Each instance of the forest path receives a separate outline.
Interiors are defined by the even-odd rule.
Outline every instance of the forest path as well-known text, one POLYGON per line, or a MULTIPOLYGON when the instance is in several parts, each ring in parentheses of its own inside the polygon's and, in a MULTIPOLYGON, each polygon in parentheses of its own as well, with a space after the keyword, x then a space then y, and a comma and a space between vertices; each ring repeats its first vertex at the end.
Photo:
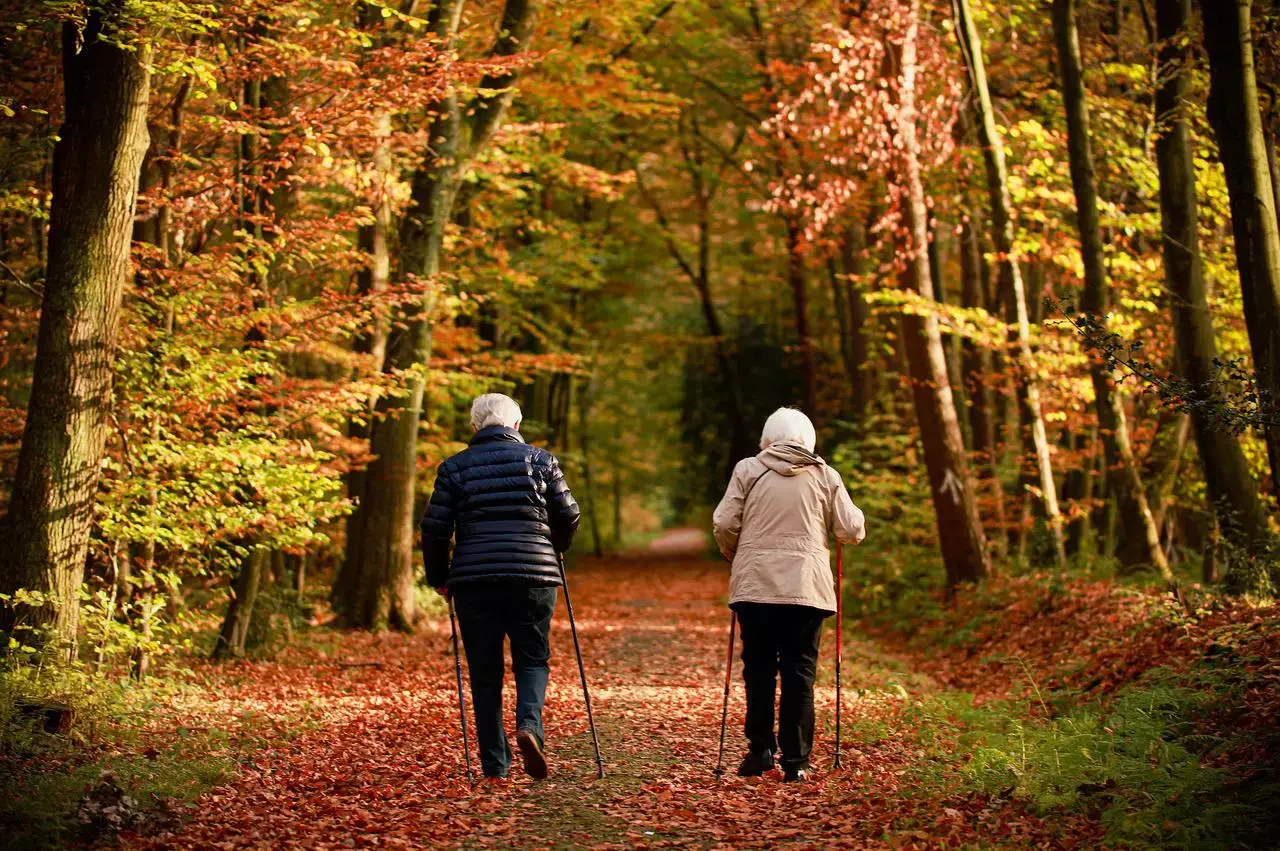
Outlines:
POLYGON ((729 621, 725 601, 727 571, 722 563, 691 559, 656 560, 652 557, 580 563, 569 575, 607 776, 597 781, 564 602, 553 621, 553 675, 545 715, 552 776, 537 784, 522 775, 517 759, 510 784, 469 787, 465 781, 447 620, 442 618, 415 636, 344 634, 337 654, 309 650, 278 661, 210 670, 208 687, 220 702, 210 712, 260 712, 308 718, 308 726, 290 741, 257 753, 232 782, 206 793, 193 817, 174 833, 125 840, 127 846, 240 848, 419 847, 915 847, 1071 844, 1058 828, 1023 812, 1016 805, 971 795, 940 797, 915 791, 912 776, 938 753, 927 753, 904 706, 910 693, 934 688, 872 646, 846 634, 844 769, 832 771, 833 673, 830 637, 826 639, 817 695, 819 730, 813 759, 818 778, 807 784, 780 784, 778 776, 746 780, 732 776, 743 749, 741 665, 736 657, 724 780, 714 777, 729 621))

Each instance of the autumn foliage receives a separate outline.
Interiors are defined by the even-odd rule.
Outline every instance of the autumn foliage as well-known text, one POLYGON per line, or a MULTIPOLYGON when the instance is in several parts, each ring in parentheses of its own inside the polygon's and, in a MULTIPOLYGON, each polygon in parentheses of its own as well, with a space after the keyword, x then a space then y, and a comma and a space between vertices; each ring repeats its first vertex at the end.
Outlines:
MULTIPOLYGON (((715 2, 0 0, 0 762, 1 833, 29 846, 116 839, 128 846, 597 845, 903 846, 1266 845, 1275 763, 1278 414, 1275 352, 1280 326, 1280 236, 1276 158, 1280 14, 1250 0, 715 2), (469 440, 468 401, 493 390, 520 401, 525 438, 555 451, 584 512, 570 570, 610 766, 609 780, 591 784, 583 719, 560 620, 548 722, 556 773, 551 784, 470 788, 463 782, 445 607, 421 582, 416 533, 438 463, 469 440), (701 556, 712 507, 770 411, 800 405, 869 524, 845 586, 847 768, 800 789, 710 776, 724 649, 724 566, 701 556)), ((833 678, 823 669, 818 714, 830 717, 833 678)))

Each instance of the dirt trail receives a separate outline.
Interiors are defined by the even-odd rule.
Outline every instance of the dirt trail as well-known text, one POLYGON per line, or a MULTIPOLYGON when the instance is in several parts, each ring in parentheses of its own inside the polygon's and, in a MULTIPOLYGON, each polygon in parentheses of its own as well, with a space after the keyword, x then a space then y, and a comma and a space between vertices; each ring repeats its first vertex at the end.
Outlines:
POLYGON ((726 761, 731 775, 719 783, 714 776, 728 623, 725 565, 691 558, 660 561, 637 559, 581 565, 570 578, 608 777, 596 781, 569 631, 562 602, 553 625, 553 673, 545 717, 553 776, 541 784, 520 776, 517 764, 510 785, 469 787, 464 780, 447 619, 415 636, 343 636, 340 665, 313 653, 257 666, 239 680, 219 669, 210 685, 227 713, 258 711, 287 715, 306 708, 314 726, 287 744, 259 752, 232 783, 207 793, 194 817, 175 833, 126 840, 126 846, 319 848, 324 847, 669 847, 913 847, 1074 844, 1054 827, 1009 805, 972 798, 933 799, 911 792, 911 768, 930 758, 901 717, 906 694, 929 686, 874 648, 847 638, 844 770, 831 771, 832 651, 828 635, 817 696, 820 729, 813 757, 818 779, 804 786, 731 777, 741 751, 742 687, 735 673, 726 761))

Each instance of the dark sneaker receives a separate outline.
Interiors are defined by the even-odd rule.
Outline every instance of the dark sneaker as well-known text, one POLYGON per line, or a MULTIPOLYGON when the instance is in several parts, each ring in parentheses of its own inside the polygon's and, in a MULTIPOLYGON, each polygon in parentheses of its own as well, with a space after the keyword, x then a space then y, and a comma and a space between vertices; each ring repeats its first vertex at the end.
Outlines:
POLYGON ((784 775, 783 782, 789 783, 800 782, 805 782, 811 778, 811 770, 807 767, 790 767, 784 768, 784 775))
POLYGON ((774 760, 772 751, 768 749, 757 751, 750 751, 741 763, 738 769, 738 775, 743 777, 760 776, 774 768, 774 760))
POLYGON ((546 779, 548 775, 548 766, 542 746, 534 732, 527 729, 520 729, 516 735, 516 742, 522 756, 525 770, 528 775, 534 779, 539 780, 546 779))

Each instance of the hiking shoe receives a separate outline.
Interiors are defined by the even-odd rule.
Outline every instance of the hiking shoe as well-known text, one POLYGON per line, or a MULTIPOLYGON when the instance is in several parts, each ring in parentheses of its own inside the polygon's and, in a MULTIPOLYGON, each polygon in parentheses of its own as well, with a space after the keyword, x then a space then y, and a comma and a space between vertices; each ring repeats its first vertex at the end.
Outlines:
POLYGON ((773 752, 769 749, 757 750, 750 751, 740 764, 737 774, 742 777, 760 776, 774 768, 773 752))
POLYGON ((810 779, 812 775, 810 768, 806 767, 788 767, 784 768, 784 775, 783 782, 787 783, 804 782, 810 779))
POLYGON ((528 729, 519 729, 516 735, 516 742, 522 756, 525 770, 528 775, 534 779, 539 780, 546 779, 548 775, 548 766, 542 746, 534 732, 528 729))

